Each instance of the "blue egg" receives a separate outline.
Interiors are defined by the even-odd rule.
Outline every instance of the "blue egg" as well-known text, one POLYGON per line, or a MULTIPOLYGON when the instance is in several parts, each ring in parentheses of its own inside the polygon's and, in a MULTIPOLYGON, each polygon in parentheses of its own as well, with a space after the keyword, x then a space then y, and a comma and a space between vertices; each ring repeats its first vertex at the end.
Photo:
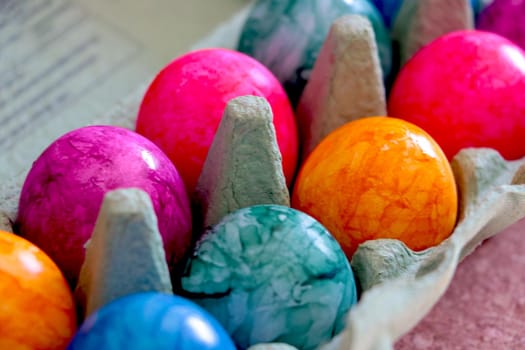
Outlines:
POLYGON ((172 295, 151 292, 135 294, 121 298, 105 306, 86 319, 69 345, 68 350, 115 350, 119 349, 136 350, 156 349, 161 350, 167 349, 190 350, 198 349, 209 350, 235 350, 233 343, 220 324, 201 308, 188 300, 172 295))
MULTIPOLYGON (((372 2, 377 8, 381 14, 387 27, 391 28, 403 3, 403 0, 371 0, 372 2)), ((476 17, 486 4, 485 5, 486 1, 478 0, 470 0, 470 3, 474 14, 476 17)))
POLYGON ((239 348, 243 349, 258 343, 275 342, 286 343, 305 350, 314 349, 326 342, 343 329, 347 313, 356 301, 356 283, 348 261, 338 243, 320 223, 306 214, 288 207, 276 205, 257 205, 235 211, 205 233, 198 245, 186 269, 181 282, 185 295, 206 309, 221 323, 239 348))
POLYGON ((470 0, 470 3, 473 10, 475 16, 477 17, 483 8, 486 7, 486 1, 478 0, 470 0))
POLYGON ((404 0, 372 0, 372 2, 377 8, 383 17, 385 24, 389 27, 391 27, 404 0))

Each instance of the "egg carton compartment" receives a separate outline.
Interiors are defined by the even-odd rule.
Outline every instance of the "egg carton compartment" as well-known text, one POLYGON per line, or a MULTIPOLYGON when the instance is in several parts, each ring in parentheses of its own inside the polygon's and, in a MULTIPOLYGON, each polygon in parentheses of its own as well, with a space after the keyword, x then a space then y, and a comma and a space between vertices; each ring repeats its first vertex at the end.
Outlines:
MULTIPOLYGON (((451 162, 458 190, 460 203, 458 220, 452 235, 437 246, 418 252, 412 250, 398 240, 378 239, 361 244, 351 260, 351 266, 361 287, 359 302, 352 307, 346 318, 346 327, 328 343, 319 348, 326 350, 357 349, 361 350, 392 349, 395 341, 416 326, 442 296, 448 287, 460 262, 485 240, 495 235, 525 216, 525 158, 508 162, 495 150, 488 148, 469 148, 461 150, 451 162)), ((338 125, 352 119, 352 116, 342 121, 335 118, 341 110, 355 107, 356 102, 338 96, 337 91, 344 87, 342 83, 347 58, 348 46, 356 42, 346 41, 347 36, 338 36, 335 29, 327 39, 309 84, 325 89, 326 95, 320 94, 310 103, 299 103, 300 114, 311 122, 318 115, 323 115, 322 126, 316 129, 325 134, 338 125), (327 64, 334 55, 338 58, 335 64, 327 64)), ((105 124, 121 126, 134 130, 138 107, 149 84, 143 84, 134 94, 92 124, 105 124)), ((17 212, 18 199, 26 174, 24 173, 11 181, 0 185, 0 229, 12 232, 17 212)), ((234 48, 241 28, 248 13, 246 9, 193 48, 217 46, 234 48)), ((364 109, 368 111, 365 115, 378 114, 385 110, 385 97, 376 85, 365 84, 360 88, 369 103, 357 109, 354 114, 359 115, 364 109)), ((252 350, 277 349, 295 349, 288 344, 260 344, 252 346, 252 350)), ((381 70, 374 71, 366 67, 356 71, 372 79, 379 79, 381 70)), ((380 66, 377 60, 372 66, 380 66)), ((323 138, 321 134, 311 138, 323 138)))
MULTIPOLYGON (((464 149, 452 162, 459 189, 461 203, 460 218, 452 235, 438 246, 419 252, 412 251, 399 241, 382 239, 366 242, 360 246, 350 262, 357 279, 361 282, 362 291, 358 303, 352 307, 347 317, 345 329, 321 349, 391 349, 395 341, 412 329, 428 312, 437 302, 446 290, 459 263, 481 243, 525 216, 525 159, 510 162, 506 161, 493 149, 464 149)), ((17 197, 20 189, 19 182, 8 186, 3 185, 1 202, 2 230, 12 231, 11 224, 15 219, 17 197)), ((283 344, 260 344, 252 349, 293 349, 293 347, 283 344)))

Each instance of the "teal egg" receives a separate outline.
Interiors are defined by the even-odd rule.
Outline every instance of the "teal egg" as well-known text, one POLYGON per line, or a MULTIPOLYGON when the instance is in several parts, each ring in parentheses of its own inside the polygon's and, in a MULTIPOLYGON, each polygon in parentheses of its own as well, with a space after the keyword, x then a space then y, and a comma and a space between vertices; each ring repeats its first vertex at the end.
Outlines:
POLYGON ((344 15, 353 14, 361 14, 370 20, 374 30, 384 77, 388 77, 392 66, 392 47, 389 33, 377 8, 367 0, 333 0, 329 1, 307 0, 259 0, 254 5, 243 27, 238 45, 238 50, 252 56, 270 69, 284 86, 293 104, 296 105, 307 81, 316 59, 333 21, 344 15))
POLYGON ((181 283, 183 295, 206 309, 226 330, 240 349, 262 342, 284 342, 301 349, 315 349, 318 345, 328 341, 344 327, 345 316, 356 301, 356 283, 347 259, 337 242, 321 224, 306 214, 288 207, 275 205, 258 205, 239 210, 227 216, 219 223, 207 231, 199 242, 186 268, 181 283))

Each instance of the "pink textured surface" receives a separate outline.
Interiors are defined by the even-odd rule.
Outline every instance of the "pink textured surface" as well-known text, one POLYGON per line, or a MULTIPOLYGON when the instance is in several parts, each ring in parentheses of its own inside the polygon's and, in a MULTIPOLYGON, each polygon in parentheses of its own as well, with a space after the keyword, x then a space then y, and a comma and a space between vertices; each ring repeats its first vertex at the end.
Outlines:
POLYGON ((298 136, 294 113, 284 89, 270 71, 260 63, 245 54, 225 49, 205 49, 188 53, 176 59, 165 67, 157 76, 149 87, 143 99, 137 121, 137 131, 157 144, 170 158, 180 172, 189 193, 192 193, 202 169, 202 167, 228 101, 238 96, 251 95, 266 97, 272 109, 277 140, 283 159, 283 171, 289 186, 294 174, 298 153, 298 136))
POLYGON ((83 246, 90 237, 105 193, 110 190, 125 187, 134 187, 142 189, 150 195, 156 213, 168 261, 172 265, 186 253, 191 241, 191 216, 188 197, 183 183, 176 169, 164 153, 150 141, 138 134, 126 129, 109 126, 93 126, 82 128, 69 132, 52 143, 34 163, 26 178, 22 189, 16 225, 20 234, 44 250, 57 264, 67 277, 70 283, 74 285, 84 258, 85 252, 83 246))
POLYGON ((511 40, 525 50, 525 0, 495 0, 482 11, 479 17, 477 27, 482 30, 490 31, 501 35, 511 40))
POLYGON ((450 160, 460 149, 467 147, 488 147, 496 149, 507 159, 516 159, 525 155, 525 114, 525 100, 522 95, 525 90, 525 56, 523 50, 508 40, 496 34, 478 31, 458 31, 443 36, 421 49, 401 70, 395 82, 389 97, 388 111, 390 116, 405 119, 421 127, 435 139, 450 160))
POLYGON ((397 343, 395 349, 399 350, 418 349, 477 349, 525 349, 525 220, 522 220, 486 242, 461 263, 447 292, 428 315, 416 328, 397 343))

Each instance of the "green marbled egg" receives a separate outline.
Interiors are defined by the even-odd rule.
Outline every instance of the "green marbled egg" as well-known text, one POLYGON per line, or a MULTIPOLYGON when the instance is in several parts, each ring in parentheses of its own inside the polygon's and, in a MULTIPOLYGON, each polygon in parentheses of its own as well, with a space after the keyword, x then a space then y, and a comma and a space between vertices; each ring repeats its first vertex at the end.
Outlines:
POLYGON ((219 223, 204 234, 188 264, 181 282, 183 294, 206 309, 221 323, 241 349, 262 342, 284 342, 302 349, 315 349, 318 345, 328 341, 344 327, 345 316, 356 300, 356 287, 354 276, 347 260, 338 243, 319 222, 304 213, 288 207, 276 205, 258 205, 239 210, 227 216, 219 223))
POLYGON ((373 27, 384 77, 388 77, 392 68, 392 45, 389 32, 384 23, 382 16, 375 6, 367 0, 322 0, 258 0, 251 10, 242 30, 237 49, 253 57, 270 69, 284 86, 293 104, 296 105, 309 77, 323 43, 334 20, 344 15, 353 14, 362 15, 369 19, 373 27))

